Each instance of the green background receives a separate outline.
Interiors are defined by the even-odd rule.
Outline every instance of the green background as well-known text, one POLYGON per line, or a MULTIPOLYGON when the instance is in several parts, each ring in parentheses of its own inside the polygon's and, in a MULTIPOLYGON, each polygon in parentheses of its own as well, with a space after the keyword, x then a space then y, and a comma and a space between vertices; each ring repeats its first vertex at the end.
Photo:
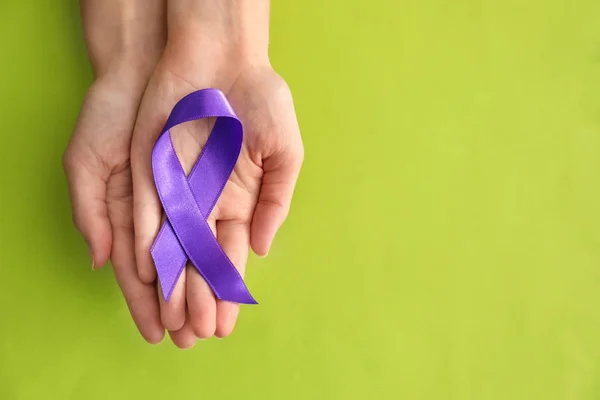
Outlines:
POLYGON ((0 5, 0 115, 2 119, 0 158, 0 399, 415 399, 600 399, 600 2, 596 0, 335 0, 274 1, 272 17, 272 62, 293 89, 306 149, 306 159, 291 214, 267 260, 251 257, 247 281, 262 305, 244 308, 237 329, 229 339, 199 342, 192 351, 179 351, 167 340, 157 347, 145 344, 135 330, 109 268, 91 273, 85 246, 71 224, 69 205, 60 159, 92 75, 85 55, 76 2, 1 0, 0 5))

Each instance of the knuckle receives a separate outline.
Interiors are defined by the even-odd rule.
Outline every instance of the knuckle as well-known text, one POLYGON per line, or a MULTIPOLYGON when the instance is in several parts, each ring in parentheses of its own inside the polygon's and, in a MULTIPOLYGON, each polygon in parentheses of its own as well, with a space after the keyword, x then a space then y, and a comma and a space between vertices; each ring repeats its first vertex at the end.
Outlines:
POLYGON ((284 207, 282 211, 282 224, 288 218, 290 211, 290 206, 286 206, 288 207, 284 207))
POLYGON ((273 93, 276 99, 282 101, 287 101, 291 100, 292 96, 291 90, 289 86, 285 80, 279 75, 275 73, 275 78, 273 84, 273 93))
POLYGON ((277 214, 281 219, 281 221, 285 221, 289 215, 290 209, 290 202, 282 199, 270 200, 264 200, 260 201, 265 205, 271 207, 277 214))
POLYGON ((86 238, 87 233, 86 228, 84 223, 84 219, 81 215, 80 206, 76 202, 72 208, 71 219, 74 226, 79 233, 83 236, 84 236, 84 240, 88 241, 87 236, 86 238))
POLYGON ((81 233, 83 233, 83 230, 82 225, 80 221, 80 219, 76 213, 73 213, 72 216, 72 222, 76 229, 81 233))
POLYGON ((293 160, 295 164, 295 166, 299 168, 303 163, 304 161, 305 153, 304 148, 301 143, 300 145, 295 148, 293 155, 293 160))
POLYGON ((69 171, 73 168, 75 161, 75 159, 73 151, 71 146, 69 146, 64 152, 62 156, 62 165, 65 172, 69 173, 69 171))

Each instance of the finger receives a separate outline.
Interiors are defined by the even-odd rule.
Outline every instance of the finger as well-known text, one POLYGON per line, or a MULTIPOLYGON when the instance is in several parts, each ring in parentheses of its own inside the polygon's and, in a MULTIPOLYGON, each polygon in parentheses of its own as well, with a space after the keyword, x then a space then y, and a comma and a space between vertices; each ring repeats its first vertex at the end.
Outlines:
POLYGON ((189 315, 188 315, 183 326, 179 330, 175 331, 169 331, 170 338, 177 347, 181 349, 188 349, 193 348, 197 340, 195 333, 191 326, 189 315))
POLYGON ((132 317, 140 332, 146 341, 153 344, 159 343, 164 338, 164 328, 161 323, 159 305, 157 292, 153 284, 148 284, 144 283, 139 279, 135 265, 133 230, 124 228, 117 228, 114 232, 114 243, 111 258, 114 268, 116 278, 125 298, 132 317))
POLYGON ((134 130, 132 142, 131 157, 131 163, 133 179, 134 203, 135 247, 138 274, 143 282, 150 283, 156 281, 156 270, 150 252, 151 247, 160 227, 162 208, 154 184, 151 162, 152 149, 168 116, 156 111, 166 108, 154 103, 153 87, 150 87, 142 102, 134 130))
MULTIPOLYGON (((197 337, 204 339, 212 337, 215 333, 216 321, 216 303, 214 294, 206 282, 192 264, 188 263, 186 267, 186 292, 187 304, 190 316, 192 327, 197 337)), ((209 224, 214 233, 216 229, 215 221, 209 218, 209 224)))
POLYGON ((63 163, 68 182, 69 192, 72 205, 73 220, 76 227, 88 245, 92 265, 92 269, 103 266, 108 260, 111 250, 112 236, 111 227, 108 217, 106 199, 106 180, 109 174, 99 161, 95 163, 95 156, 91 154, 86 155, 84 151, 74 146, 67 150, 63 158, 63 163))
MULTIPOLYGON (((242 276, 244 276, 249 250, 249 246, 250 228, 248 223, 235 221, 217 221, 217 239, 225 252, 242 276)), ((217 300, 217 308, 215 336, 222 338, 230 335, 234 328, 240 308, 239 304, 221 300, 217 300)))
POLYGON ((209 338, 214 335, 216 323, 216 304, 214 295, 211 289, 206 282, 198 272, 191 264, 186 267, 187 281, 187 302, 191 320, 192 327, 197 337, 204 339, 209 338))
POLYGON ((185 320, 185 310, 186 306, 185 289, 186 274, 185 270, 180 276, 173 290, 168 304, 165 299, 160 285, 157 281, 157 286, 159 291, 159 295, 161 318, 164 327, 170 331, 178 331, 183 327, 185 320))
POLYGON ((273 155, 265 160, 263 168, 264 172, 258 202, 255 208, 252 221, 250 241, 253 251, 258 255, 265 257, 268 253, 276 233, 287 217, 289 211, 294 190, 302 162, 301 145, 297 153, 289 151, 273 155))

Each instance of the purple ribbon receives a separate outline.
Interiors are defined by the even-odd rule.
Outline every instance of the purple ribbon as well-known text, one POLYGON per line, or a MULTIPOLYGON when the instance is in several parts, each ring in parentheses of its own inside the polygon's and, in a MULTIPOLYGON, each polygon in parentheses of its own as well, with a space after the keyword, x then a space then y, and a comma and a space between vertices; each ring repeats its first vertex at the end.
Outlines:
POLYGON ((153 150, 152 165, 156 188, 167 218, 156 238, 151 250, 163 294, 168 302, 177 281, 189 259, 211 288, 218 299, 239 303, 256 304, 239 273, 218 243, 206 220, 217 201, 234 168, 242 146, 243 131, 242 125, 223 93, 217 89, 204 89, 192 93, 184 97, 175 105, 153 150), (187 178, 175 152, 169 130, 179 124, 189 121, 217 116, 216 123, 202 151, 191 172, 187 178))

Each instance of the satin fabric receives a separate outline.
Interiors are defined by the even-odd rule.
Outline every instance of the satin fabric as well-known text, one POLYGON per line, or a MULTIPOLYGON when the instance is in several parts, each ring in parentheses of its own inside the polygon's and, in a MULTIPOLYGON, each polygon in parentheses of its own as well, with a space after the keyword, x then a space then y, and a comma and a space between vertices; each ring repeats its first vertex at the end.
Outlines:
POLYGON ((152 152, 152 168, 157 191, 167 218, 160 230, 151 249, 159 280, 165 299, 169 301, 176 283, 189 259, 211 288, 218 299, 247 304, 256 304, 239 273, 218 243, 206 220, 217 201, 236 163, 242 146, 243 127, 224 94, 219 89, 203 89, 185 96, 174 107, 152 152), (187 178, 175 152, 169 131, 176 125, 189 121, 216 116, 216 122, 204 148, 187 178))

